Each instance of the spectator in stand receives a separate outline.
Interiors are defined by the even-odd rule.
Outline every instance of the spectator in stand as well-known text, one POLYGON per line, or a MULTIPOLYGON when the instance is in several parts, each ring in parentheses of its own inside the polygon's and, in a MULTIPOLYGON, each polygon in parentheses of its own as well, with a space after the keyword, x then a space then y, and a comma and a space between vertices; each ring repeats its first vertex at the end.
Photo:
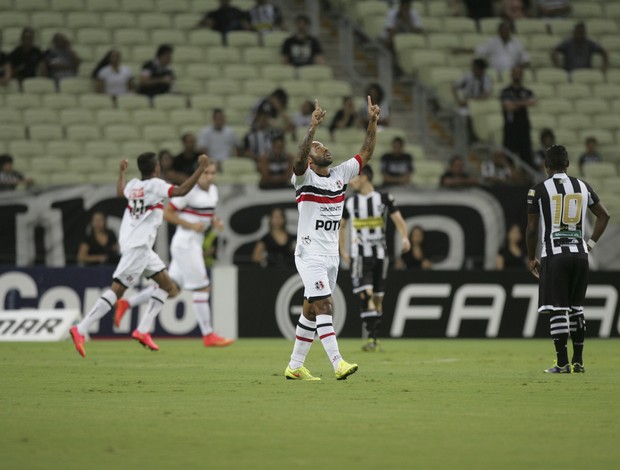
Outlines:
POLYGON ((134 83, 133 74, 130 68, 121 64, 121 52, 117 49, 113 49, 109 51, 97 65, 93 72, 92 76, 96 81, 96 92, 113 96, 123 95, 134 91, 134 83))
POLYGON ((294 265, 294 256, 296 241, 296 237, 286 231, 286 219, 283 209, 276 207, 271 210, 269 218, 269 232, 258 241, 255 246, 252 255, 252 261, 263 267, 283 269, 281 268, 292 268, 294 265))
POLYGON ((44 52, 44 58, 49 76, 58 82, 64 78, 77 76, 79 67, 81 60, 72 48, 69 40, 63 33, 55 33, 52 39, 52 46, 44 52))
POLYGON ((555 135, 552 130, 547 128, 543 128, 540 133, 539 138, 540 144, 541 146, 539 150, 535 152, 534 157, 534 167, 540 172, 545 173, 545 154, 546 150, 556 143, 555 135))
POLYGON ((305 15, 298 15, 295 19, 295 26, 296 32, 285 40, 282 45, 281 52, 283 63, 297 67, 315 64, 325 64, 322 47, 318 39, 309 34, 309 28, 311 24, 310 18, 305 15))
POLYGON ((422 33, 423 30, 421 18, 417 11, 412 6, 413 0, 400 0, 398 5, 389 9, 386 16, 386 26, 382 38, 389 49, 393 51, 393 39, 395 35, 402 33, 422 33))
POLYGON ((467 9, 467 16, 477 21, 482 18, 487 18, 495 16, 494 7, 494 0, 463 0, 465 5, 467 9))
POLYGON ((587 165, 599 163, 603 161, 603 158, 599 152, 597 139, 593 137, 588 137, 585 141, 585 152, 580 156, 579 161, 579 170, 581 175, 584 176, 584 167, 587 165))
POLYGON ((16 189, 18 185, 22 183, 25 184, 26 188, 30 187, 34 182, 31 178, 27 178, 21 173, 14 169, 14 160, 12 156, 8 154, 0 155, 0 191, 11 191, 16 189))
POLYGON ((480 58, 472 60, 471 71, 465 74, 452 85, 452 91, 456 103, 460 106, 463 113, 468 115, 467 108, 467 104, 469 100, 481 100, 488 99, 491 95, 493 88, 492 80, 488 74, 486 74, 487 64, 486 60, 480 58))
POLYGON ((572 39, 568 38, 561 42, 552 52, 552 58, 553 64, 557 67, 561 67, 559 55, 563 55, 563 68, 568 72, 577 69, 592 68, 592 56, 595 54, 601 54, 603 61, 602 66, 603 72, 607 69, 609 61, 608 53, 602 46, 587 37, 585 22, 580 22, 575 25, 572 39))
POLYGON ((239 141, 232 128, 226 125, 225 115, 222 109, 216 107, 212 114, 212 125, 204 128, 199 133, 197 145, 200 152, 207 154, 216 165, 218 171, 221 171, 221 162, 239 153, 239 141))
POLYGON ((219 0, 220 5, 218 9, 207 12, 197 26, 210 28, 221 33, 224 43, 226 33, 232 31, 249 30, 250 26, 248 14, 232 5, 230 0, 219 0))
POLYGON ((244 139, 244 155, 256 161, 261 155, 265 155, 269 153, 271 149, 271 144, 274 137, 282 134, 281 130, 275 128, 270 125, 270 115, 263 111, 258 110, 253 127, 244 139))
POLYGON ((512 69, 512 84, 502 90, 500 98, 502 104, 504 117, 504 134, 503 143, 504 147, 515 153, 527 164, 534 166, 530 133, 531 129, 529 118, 528 108, 536 105, 536 101, 533 91, 522 86, 523 74, 523 70, 519 67, 512 69))
POLYGON ((248 11, 250 27, 252 30, 262 34, 277 30, 283 30, 283 18, 279 7, 265 0, 256 0, 256 5, 248 11))
POLYGON ((293 156, 285 150, 285 141, 283 135, 278 135, 273 138, 271 142, 271 147, 268 153, 260 156, 257 161, 257 168, 261 176, 259 184, 259 188, 264 189, 274 189, 289 188, 291 185, 291 177, 293 173, 293 156))
POLYGON ((166 149, 161 149, 158 154, 158 160, 160 165, 161 171, 160 178, 169 183, 172 183, 174 174, 173 165, 174 160, 171 152, 166 149))
POLYGON ((425 245, 424 247, 425 234, 424 230, 419 226, 414 226, 411 230, 409 236, 411 247, 409 251, 402 253, 400 258, 395 261, 395 268, 401 270, 409 269, 413 270, 418 269, 427 270, 432 269, 432 263, 425 254, 425 245))
POLYGON ((306 129, 310 125, 311 121, 312 112, 314 111, 314 103, 309 100, 305 100, 301 105, 299 110, 293 115, 292 119, 292 123, 295 129, 296 130, 301 128, 306 129))
POLYGON ((526 11, 527 11, 522 0, 503 0, 502 3, 500 17, 506 21, 510 24, 512 30, 514 30, 514 25, 516 20, 521 19, 527 17, 526 11))
POLYGON ((251 125, 254 126, 257 115, 259 111, 268 114, 270 118, 270 126, 280 129, 284 132, 294 132, 294 126, 287 113, 288 99, 288 94, 282 88, 278 88, 271 93, 270 95, 259 100, 252 111, 251 125))
POLYGON ((546 18, 550 18, 567 17, 571 13, 571 9, 570 0, 537 0, 537 13, 539 17, 546 18))
POLYGON ((92 215, 90 226, 84 239, 80 244, 77 256, 77 260, 79 264, 87 266, 108 265, 116 265, 120 258, 120 248, 116 236, 113 231, 107 228, 107 223, 106 216, 101 212, 94 212, 92 215))
POLYGON ((155 58, 145 63, 142 67, 139 78, 140 87, 139 88, 139 93, 151 96, 159 94, 164 94, 170 92, 175 78, 174 73, 170 67, 172 61, 173 47, 167 44, 163 44, 158 47, 155 58))
POLYGON ((38 75, 43 76, 47 75, 43 52, 39 48, 34 45, 34 30, 30 27, 25 27, 22 31, 20 44, 10 53, 9 57, 14 77, 21 81, 26 78, 34 77, 38 75))
POLYGON ((1 51, 0 52, 0 87, 8 85, 13 75, 12 71, 12 67, 10 62, 9 55, 1 51))
POLYGON ((510 24, 504 20, 498 27, 498 35, 487 40, 476 48, 475 56, 486 59, 491 68, 497 72, 500 76, 517 66, 524 67, 529 64, 529 55, 520 41, 512 37, 510 24))
MULTIPOLYGON (((372 104, 380 106, 381 112, 378 122, 378 125, 383 126, 389 126, 389 105, 383 88, 377 83, 370 83, 365 91, 365 96, 370 96, 372 104)), ((360 118, 362 127, 367 127, 368 123, 368 116, 367 105, 361 106, 358 113, 360 118)))
POLYGON ((336 113, 329 128, 330 133, 333 137, 336 130, 351 128, 360 128, 361 125, 358 113, 356 112, 353 97, 348 96, 343 98, 342 106, 336 113))
POLYGON ((505 152, 500 149, 496 149, 493 153, 492 157, 484 162, 481 167, 481 176, 484 182, 492 186, 497 185, 505 185, 515 182, 516 178, 516 174, 512 165, 505 152))
POLYGON ((479 182, 478 179, 465 172, 465 164, 463 158, 459 155, 455 155, 450 159, 448 169, 440 178, 440 187, 446 188, 457 189, 478 186, 479 182))
POLYGON ((526 253, 523 244, 524 237, 521 227, 517 224, 513 224, 507 232, 506 243, 500 250, 496 257, 496 266, 497 270, 522 270, 526 265, 526 253))
POLYGON ((196 137, 191 133, 185 133, 181 138, 183 148, 182 152, 173 158, 172 169, 175 172, 170 175, 174 184, 180 184, 193 174, 198 166, 198 158, 201 154, 196 147, 196 137))
POLYGON ((411 179, 414 169, 413 164, 413 157, 411 154, 404 152, 404 143, 403 139, 399 137, 395 137, 392 142, 392 151, 381 156, 381 170, 383 178, 383 186, 410 185, 411 179))

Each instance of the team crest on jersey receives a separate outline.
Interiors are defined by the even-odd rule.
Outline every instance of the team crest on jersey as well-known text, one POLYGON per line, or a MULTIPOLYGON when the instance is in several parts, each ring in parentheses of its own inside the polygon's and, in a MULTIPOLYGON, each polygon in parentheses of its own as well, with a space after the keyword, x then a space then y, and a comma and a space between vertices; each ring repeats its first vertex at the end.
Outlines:
POLYGON ((131 194, 131 198, 136 199, 140 198, 144 198, 145 193, 144 188, 145 187, 138 187, 140 188, 136 188, 132 189, 131 194))
POLYGON ((340 180, 340 179, 336 181, 336 186, 339 188, 337 189, 342 189, 344 184, 342 180, 340 180))
POLYGON ((302 243, 306 245, 309 245, 311 243, 311 239, 310 236, 306 236, 302 238, 302 243))
POLYGON ((315 282, 315 287, 317 290, 321 290, 325 287, 323 282, 322 281, 319 281, 315 282))

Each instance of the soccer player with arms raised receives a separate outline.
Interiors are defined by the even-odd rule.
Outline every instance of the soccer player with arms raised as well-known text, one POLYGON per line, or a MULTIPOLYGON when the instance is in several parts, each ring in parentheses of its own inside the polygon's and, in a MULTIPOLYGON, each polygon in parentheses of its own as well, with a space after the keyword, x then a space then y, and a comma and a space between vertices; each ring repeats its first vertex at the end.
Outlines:
POLYGON ((295 263, 304 285, 304 297, 303 312, 299 319, 293 353, 284 374, 288 380, 321 380, 313 375, 303 366, 316 332, 333 366, 337 380, 343 380, 357 371, 359 365, 347 363, 341 356, 332 321, 333 306, 332 293, 335 288, 339 264, 339 227, 342 215, 347 184, 371 159, 375 147, 377 124, 380 113, 379 105, 373 105, 368 96, 368 110, 369 122, 364 142, 358 155, 333 168, 328 168, 333 161, 329 149, 320 142, 312 140, 317 128, 323 120, 326 113, 316 100, 310 126, 298 149, 294 164, 293 184, 295 188, 299 214, 295 263))
POLYGON ((117 196, 127 198, 128 204, 122 219, 119 235, 121 258, 114 273, 111 287, 105 291, 81 322, 69 330, 77 351, 81 356, 85 357, 84 340, 89 327, 108 313, 122 296, 128 287, 132 285, 143 275, 154 280, 159 285, 151 295, 146 314, 131 337, 152 350, 160 349, 153 341, 149 332, 166 299, 178 295, 178 289, 169 276, 164 263, 152 249, 157 230, 163 220, 163 203, 166 198, 183 196, 190 192, 211 161, 206 155, 200 155, 198 159, 199 166, 189 178, 179 186, 171 185, 159 178, 161 169, 156 154, 151 152, 145 152, 138 157, 137 162, 141 175, 141 179, 135 178, 125 184, 125 173, 128 166, 128 160, 121 161, 117 186, 117 196))

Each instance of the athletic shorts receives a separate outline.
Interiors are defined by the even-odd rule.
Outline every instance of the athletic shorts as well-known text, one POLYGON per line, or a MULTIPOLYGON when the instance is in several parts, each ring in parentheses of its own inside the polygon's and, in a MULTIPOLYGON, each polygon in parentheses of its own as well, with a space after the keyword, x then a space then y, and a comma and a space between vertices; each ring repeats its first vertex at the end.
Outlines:
POLYGON ((306 254, 302 255, 295 255, 295 263, 304 285, 304 297, 310 302, 331 296, 335 288, 340 260, 339 256, 331 256, 311 255, 306 254))
POLYGON ((202 247, 196 244, 192 244, 188 246, 179 247, 171 246, 171 261, 169 271, 170 276, 182 289, 189 290, 197 290, 207 288, 210 284, 204 261, 202 247))
POLYGON ((143 274, 147 279, 166 269, 166 266, 156 253, 150 247, 144 246, 131 248, 123 252, 116 269, 113 274, 113 279, 119 282, 126 287, 129 287, 137 282, 143 274))
POLYGON ((539 286, 539 312, 545 311, 566 310, 570 309, 579 311, 583 310, 583 305, 588 282, 589 267, 587 254, 543 256, 541 263, 539 286))
POLYGON ((353 289, 353 293, 359 293, 368 289, 372 289, 374 295, 382 295, 385 290, 385 282, 387 275, 387 269, 389 262, 387 258, 380 259, 375 257, 354 257, 351 261, 351 273, 353 289))

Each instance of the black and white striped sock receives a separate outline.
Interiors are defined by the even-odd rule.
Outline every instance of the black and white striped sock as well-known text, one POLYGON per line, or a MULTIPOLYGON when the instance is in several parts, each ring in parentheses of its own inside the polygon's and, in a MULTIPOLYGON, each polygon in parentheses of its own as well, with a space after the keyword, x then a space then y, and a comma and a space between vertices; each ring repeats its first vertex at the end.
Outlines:
POLYGON ((569 363, 568 362, 567 344, 569 333, 569 326, 568 317, 565 311, 555 311, 550 313, 550 331, 555 347, 557 358, 557 366, 562 367, 569 363))
POLYGON ((585 337, 586 325, 585 318, 582 310, 571 309, 571 310, 568 316, 570 329, 570 334, 573 346, 573 352, 572 363, 578 363, 583 365, 583 353, 585 337))

